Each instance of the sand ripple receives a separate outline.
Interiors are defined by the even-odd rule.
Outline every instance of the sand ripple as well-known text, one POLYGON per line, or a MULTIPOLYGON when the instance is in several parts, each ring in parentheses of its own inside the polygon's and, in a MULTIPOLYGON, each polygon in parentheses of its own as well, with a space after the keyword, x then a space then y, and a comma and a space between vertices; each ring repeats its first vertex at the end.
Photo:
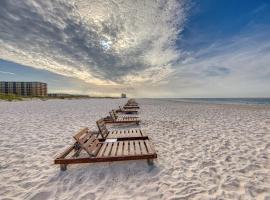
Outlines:
POLYGON ((141 126, 152 138, 159 156, 155 166, 151 167, 144 161, 139 161, 99 164, 86 164, 69 166, 67 172, 60 172, 58 167, 53 164, 54 157, 73 141, 71 136, 79 129, 85 126, 95 128, 95 120, 108 113, 110 109, 122 104, 126 100, 52 100, 48 101, 0 102, 0 199, 81 199, 112 199, 171 199, 218 200, 227 199, 250 200, 270 200, 270 107, 265 107, 226 105, 194 104, 167 101, 163 100, 139 100, 142 110, 141 114, 142 122, 141 126))

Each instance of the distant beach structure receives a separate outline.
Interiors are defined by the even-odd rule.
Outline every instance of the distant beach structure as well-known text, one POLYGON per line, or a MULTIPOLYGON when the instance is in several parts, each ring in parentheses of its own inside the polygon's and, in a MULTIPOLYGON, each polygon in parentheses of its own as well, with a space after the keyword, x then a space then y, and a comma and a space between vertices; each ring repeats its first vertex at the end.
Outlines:
POLYGON ((122 93, 121 96, 121 98, 127 98, 127 95, 124 93, 122 93))
POLYGON ((0 82, 0 93, 7 94, 13 94, 23 96, 47 96, 47 83, 37 82, 9 82, 4 81, 0 82))
POLYGON ((48 93, 48 97, 57 98, 89 98, 89 95, 74 94, 59 93, 48 93))
POLYGON ((48 93, 48 96, 51 97, 72 97, 73 95, 72 94, 58 93, 48 93))

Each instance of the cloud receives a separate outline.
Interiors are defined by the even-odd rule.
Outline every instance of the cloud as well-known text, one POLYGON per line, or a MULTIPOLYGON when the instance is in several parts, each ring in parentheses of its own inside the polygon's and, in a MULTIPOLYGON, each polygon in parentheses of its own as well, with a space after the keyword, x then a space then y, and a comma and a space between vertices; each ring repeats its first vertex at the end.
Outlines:
POLYGON ((77 78, 91 84, 109 86, 127 85, 127 87, 143 84, 156 84, 170 75, 174 71, 172 64, 182 56, 183 52, 175 48, 175 43, 183 28, 186 17, 187 4, 183 1, 168 0, 150 1, 133 0, 119 1, 98 1, 78 0, 74 1, 48 0, 26 0, 22 1, 12 0, 1 0, 0 5, 0 58, 36 68, 46 70, 69 77, 77 78))
POLYGON ((15 73, 3 71, 0 71, 0 73, 4 74, 15 75, 15 73))
POLYGON ((197 51, 190 53, 188 58, 182 62, 175 66, 175 73, 168 78, 169 82, 166 86, 166 90, 174 91, 173 95, 177 94, 183 97, 256 97, 265 97, 270 96, 270 46, 269 31, 262 31, 256 30, 258 33, 251 32, 247 34, 240 34, 225 40, 214 41, 208 46, 197 51))
POLYGON ((229 69, 225 67, 214 66, 210 66, 204 71, 207 76, 225 76, 230 74, 230 69, 229 69))

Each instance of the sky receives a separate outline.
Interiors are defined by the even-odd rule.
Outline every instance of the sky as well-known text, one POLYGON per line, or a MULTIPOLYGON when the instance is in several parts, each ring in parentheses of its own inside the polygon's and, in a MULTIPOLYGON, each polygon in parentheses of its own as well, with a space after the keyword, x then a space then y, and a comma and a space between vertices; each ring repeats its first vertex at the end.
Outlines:
POLYGON ((120 0, 105 1, 101 0, 90 1, 86 0, 0 0, 0 80, 7 81, 40 81, 48 83, 49 92, 56 92, 78 94, 87 94, 95 96, 118 96, 122 93, 126 93, 130 97, 162 97, 167 98, 180 97, 270 97, 270 2, 266 0, 237 0, 165 0, 120 0))

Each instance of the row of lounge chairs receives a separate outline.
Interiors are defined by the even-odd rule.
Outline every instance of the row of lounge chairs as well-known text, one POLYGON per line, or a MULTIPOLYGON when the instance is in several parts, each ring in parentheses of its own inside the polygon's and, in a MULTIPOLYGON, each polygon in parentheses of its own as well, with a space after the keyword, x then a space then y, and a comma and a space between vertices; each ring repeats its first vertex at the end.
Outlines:
POLYGON ((117 110, 113 110, 110 112, 110 116, 101 119, 96 122, 99 131, 92 131, 87 128, 84 128, 74 135, 75 143, 69 147, 55 159, 54 164, 60 164, 60 170, 66 170, 68 164, 88 163, 133 160, 137 160, 146 159, 151 166, 153 163, 153 159, 157 158, 156 152, 148 136, 140 129, 118 130, 114 130, 112 131, 108 130, 106 124, 125 124, 134 123, 138 125, 140 123, 140 119, 138 115, 134 115, 140 109, 138 103, 134 99, 130 99, 123 107, 117 110))
POLYGON ((113 110, 108 113, 111 115, 106 118, 104 118, 104 121, 107 123, 119 124, 126 123, 130 124, 131 123, 136 123, 138 126, 140 122, 140 118, 138 116, 128 115, 118 115, 115 110, 113 110))

